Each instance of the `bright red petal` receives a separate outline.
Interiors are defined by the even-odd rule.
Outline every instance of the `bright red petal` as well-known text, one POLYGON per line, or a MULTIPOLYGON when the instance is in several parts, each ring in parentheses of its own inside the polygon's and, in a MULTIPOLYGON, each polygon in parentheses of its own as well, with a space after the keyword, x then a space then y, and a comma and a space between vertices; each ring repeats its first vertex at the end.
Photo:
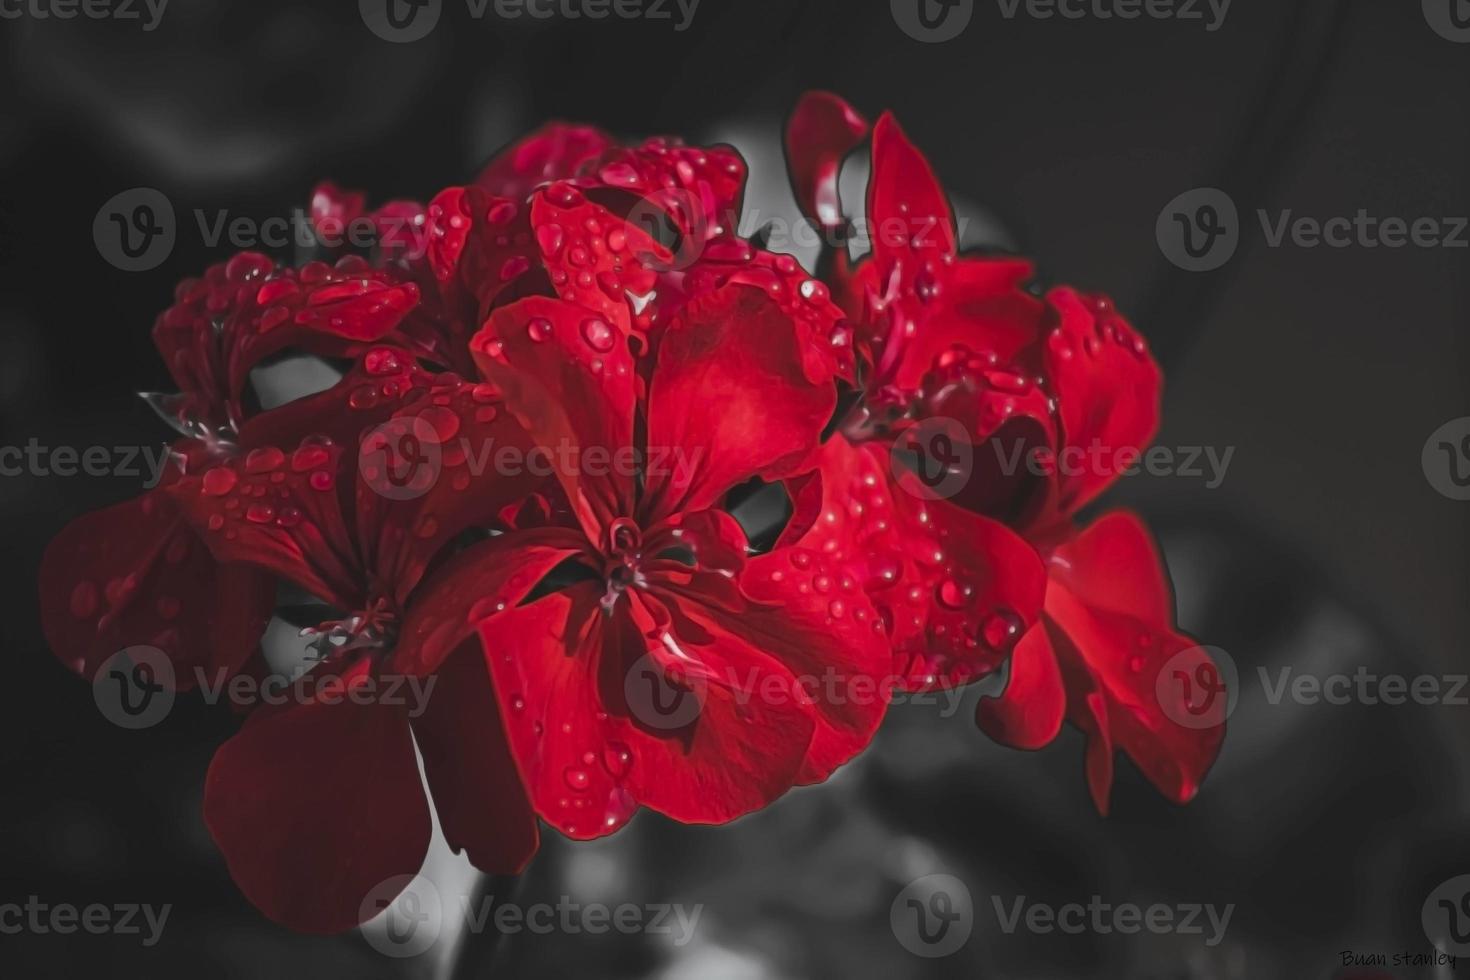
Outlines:
POLYGON ((650 452, 664 454, 664 466, 649 470, 647 496, 651 501, 648 524, 673 513, 708 509, 733 487, 756 476, 769 482, 792 474, 811 453, 835 408, 836 392, 832 383, 814 383, 804 373, 800 332, 766 292, 744 285, 728 285, 691 302, 663 336, 650 388, 647 442, 650 452))
POLYGON ((1162 794, 1179 804, 1192 799, 1217 755, 1224 736, 1226 698, 1221 691, 1194 692, 1186 702, 1179 686, 1161 682, 1161 674, 1179 653, 1197 647, 1196 641, 1172 628, 1172 605, 1155 545, 1141 521, 1128 512, 1112 512, 1054 551, 1049 565, 1053 575, 1046 597, 1046 618, 1057 626, 1053 644, 1067 688, 1068 719, 1089 733, 1088 780, 1103 811, 1111 782, 1113 746, 1127 753, 1162 794))
MULTIPOLYGON (((1044 348, 1047 374, 1058 402, 1064 447, 1089 454, 1097 446, 1111 462, 1121 450, 1143 452, 1158 428, 1162 375, 1142 340, 1103 297, 1085 297, 1065 288, 1049 292, 1048 300, 1057 324, 1047 335, 1044 348)), ((1061 515, 1072 515, 1102 492, 1118 475, 1112 464, 1101 468, 1082 465, 1080 473, 1061 475, 1058 508, 1061 515)))
POLYGON ((503 390, 506 404, 539 447, 551 454, 550 462, 591 541, 602 543, 602 531, 613 519, 632 515, 634 484, 630 460, 638 385, 631 352, 598 315, 583 307, 545 297, 529 297, 497 311, 471 345, 481 372, 503 390))
POLYGON ((1001 696, 981 699, 977 707, 976 720, 980 728, 994 740, 1015 748, 1033 750, 1049 745, 1059 732, 1066 713, 1067 698, 1060 670, 1048 636, 1045 623, 1041 622, 1032 627, 1016 646, 1009 661, 1009 672, 1006 687, 1001 696))
MULTIPOLYGON (((342 691, 326 698, 272 712, 259 712, 215 754, 205 786, 204 818, 240 889, 270 919, 297 931, 328 934, 347 930, 374 914, 362 906, 372 891, 389 878, 418 872, 430 840, 431 820, 420 779, 406 712, 401 706, 355 703, 342 691)), ((344 680, 352 684, 368 680, 361 668, 344 680)))

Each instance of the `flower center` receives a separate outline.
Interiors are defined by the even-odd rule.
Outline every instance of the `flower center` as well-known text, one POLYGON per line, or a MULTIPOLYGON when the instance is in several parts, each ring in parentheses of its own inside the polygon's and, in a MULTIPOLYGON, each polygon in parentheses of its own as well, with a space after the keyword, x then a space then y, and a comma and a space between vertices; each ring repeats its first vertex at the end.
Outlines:
POLYGON ((606 613, 610 615, 622 594, 630 587, 641 587, 647 583, 640 568, 642 557, 642 532, 633 520, 621 517, 610 525, 607 532, 606 555, 603 572, 606 588, 600 603, 606 613))

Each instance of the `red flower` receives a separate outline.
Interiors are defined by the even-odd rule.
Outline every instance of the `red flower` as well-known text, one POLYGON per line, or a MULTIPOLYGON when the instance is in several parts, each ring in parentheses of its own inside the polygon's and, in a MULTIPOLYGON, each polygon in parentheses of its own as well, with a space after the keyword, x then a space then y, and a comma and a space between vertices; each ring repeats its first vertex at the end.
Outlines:
MULTIPOLYGON (((317 435, 288 452, 270 445, 169 486, 169 495, 220 561, 266 568, 342 611, 342 618, 318 628, 316 676, 334 679, 344 689, 402 683, 387 674, 391 657, 416 660, 411 641, 397 643, 400 626, 429 563, 465 528, 494 524, 500 508, 528 493, 537 477, 509 478, 480 470, 486 448, 525 450, 529 444, 491 386, 423 372, 405 350, 379 347, 333 389, 280 410, 372 422, 385 419, 353 451, 317 435)), ((418 871, 429 843, 430 825, 412 742, 417 738, 446 839, 487 872, 519 872, 536 848, 535 822, 506 748, 485 668, 473 648, 444 659, 419 718, 401 698, 338 697, 258 710, 214 758, 205 788, 205 818, 242 891, 271 918, 302 931, 336 932, 361 922, 363 900, 384 879, 418 871)), ((560 556, 544 549, 476 584, 501 601, 515 604, 560 556)))
POLYGON ((463 554, 445 572, 429 615, 405 627, 421 636, 419 671, 431 671, 464 631, 444 624, 477 624, 513 751, 538 812, 569 836, 588 839, 616 831, 641 804, 686 822, 723 822, 769 803, 794 784, 821 780, 865 745, 883 714, 887 693, 861 685, 883 675, 887 653, 876 615, 856 582, 815 552, 791 548, 749 558, 745 534, 720 504, 729 490, 751 479, 779 480, 807 459, 834 405, 834 388, 804 376, 797 326, 763 290, 731 283, 688 302, 649 354, 646 382, 627 343, 591 308, 534 296, 497 311, 473 345, 481 370, 505 390, 508 404, 541 447, 571 454, 555 472, 569 505, 567 521, 534 532, 515 531, 463 554), (550 547, 574 559, 531 601, 510 609, 473 584, 550 547), (639 698, 646 680, 696 708, 670 720, 639 698))
MULTIPOLYGON (((1134 516, 1115 512, 1079 534, 1071 521, 1116 475, 1069 464, 1091 445, 1142 451, 1156 432, 1161 375, 1142 340, 1106 301, 1059 288, 1040 299, 1023 288, 1032 268, 1022 259, 960 256, 950 204, 927 162, 887 114, 874 127, 866 214, 873 254, 853 271, 839 266, 834 291, 853 318, 865 367, 864 397, 844 425, 852 440, 878 440, 875 452, 934 433, 932 420, 952 419, 974 449, 974 475, 948 500, 926 503, 919 512, 954 553, 983 538, 956 528, 956 513, 990 516, 1019 530, 1046 562, 1045 613, 1015 646, 1007 689, 1000 699, 982 701, 977 721, 995 739, 1033 749, 1054 738, 1064 716, 1089 734, 1088 775, 1095 803, 1106 813, 1115 748, 1127 752, 1163 793, 1181 803, 1194 795, 1223 738, 1223 705, 1201 725, 1175 722, 1187 709, 1205 710, 1156 680, 1171 657, 1196 644, 1175 630, 1166 576, 1148 532, 1134 516), (1038 461, 1043 477, 1033 475, 1027 459, 1038 461)), ((823 160, 824 182, 835 182, 833 161, 851 147, 856 130, 811 121, 856 116, 820 93, 803 102, 790 131, 823 131, 830 149, 800 148, 787 155, 823 160)), ((893 636, 900 647, 945 608, 947 577, 934 594, 919 589, 893 636)), ((951 679, 963 680, 995 668, 1006 649, 980 658, 950 646, 951 679)), ((810 177, 797 182, 802 200, 820 199, 833 192, 803 190, 810 177)), ((858 485, 849 481, 848 503, 864 500, 858 485)), ((930 637, 919 645, 932 655, 945 649, 930 637)), ((1020 563, 1002 564, 991 561, 1014 575, 1020 563)), ((841 499, 823 503, 840 515, 841 499)), ((876 595, 894 592, 879 580, 876 595)), ((871 561, 873 545, 859 547, 871 561)), ((869 464, 874 478, 885 467, 869 464)))

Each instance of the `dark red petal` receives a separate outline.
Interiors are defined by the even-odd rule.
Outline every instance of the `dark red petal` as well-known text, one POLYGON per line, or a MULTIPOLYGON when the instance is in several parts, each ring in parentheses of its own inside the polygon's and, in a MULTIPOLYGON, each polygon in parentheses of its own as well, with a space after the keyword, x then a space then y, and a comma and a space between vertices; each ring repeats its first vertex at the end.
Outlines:
POLYGON ((1059 732, 1066 713, 1067 698, 1060 671, 1043 621, 1033 626, 1016 646, 1009 660, 1009 673, 1005 690, 999 697, 981 699, 977 706, 976 720, 979 727, 996 741, 1015 748, 1033 750, 1047 746, 1059 732))
POLYGON ((451 319, 472 329, 482 321, 499 295, 536 267, 538 255, 531 233, 529 211, 523 199, 494 196, 477 186, 447 188, 428 204, 428 263, 440 288, 441 298, 451 319))
POLYGON ((500 152, 475 178, 474 184, 496 196, 522 201, 540 184, 575 176, 583 166, 606 152, 613 144, 611 137, 594 127, 556 122, 550 122, 500 152))
MULTIPOLYGON (((1112 308, 1111 302, 1101 297, 1085 297, 1065 288, 1051 291, 1047 297, 1057 325, 1047 334, 1044 347, 1046 371, 1058 401, 1064 448, 1089 452, 1099 446, 1111 461, 1123 450, 1140 452, 1149 445, 1158 426, 1162 375, 1141 338, 1112 308)), ((1063 516, 1073 514, 1103 491, 1117 476, 1113 466, 1097 468, 1083 465, 1081 475, 1061 475, 1057 508, 1063 516)))
POLYGON ((366 194, 361 191, 348 191, 329 180, 319 183, 313 190, 310 203, 309 212, 314 229, 325 241, 340 240, 345 236, 348 225, 365 214, 366 194))
POLYGON ((801 97, 786 127, 785 148, 794 193, 804 215, 828 230, 840 227, 844 220, 838 198, 838 178, 841 161, 868 134, 868 122, 840 97, 825 91, 809 91, 801 97))
POLYGON ((632 448, 637 379, 628 345, 600 333, 607 325, 592 311, 558 300, 541 297, 529 297, 496 311, 472 343, 472 352, 482 374, 503 389, 506 404, 539 447, 551 454, 551 464, 591 541, 601 544, 603 531, 613 519, 632 515, 634 480, 628 457, 632 448))
POLYGON ((1111 780, 1113 746, 1127 753, 1164 796, 1182 804, 1193 797, 1217 755, 1224 736, 1226 698, 1214 692, 1196 709, 1184 702, 1180 685, 1160 683, 1160 676, 1176 655, 1196 647, 1196 641, 1172 628, 1172 608, 1156 548, 1141 520, 1126 512, 1112 512, 1055 550, 1051 558, 1052 579, 1046 597, 1046 616, 1060 632, 1051 636, 1067 689, 1069 720, 1089 734, 1088 780, 1103 810, 1111 780), (1188 726, 1175 719, 1189 717, 1188 726))
POLYGON ((723 623, 727 630, 775 657, 805 683, 813 697, 810 707, 818 723, 798 782, 820 782, 867 746, 883 718, 894 686, 891 649, 881 621, 856 578, 831 559, 805 549, 782 548, 750 561, 740 579, 742 590, 759 604, 723 623))
POLYGON ((1053 398, 1040 382, 1020 368, 960 346, 941 354, 922 382, 923 392, 930 393, 921 407, 926 418, 899 437, 922 446, 926 440, 963 438, 970 457, 965 485, 950 494, 950 500, 967 509, 1024 529, 1042 511, 1053 494, 1058 433, 1053 398))
POLYGON ((413 733, 423 758, 424 773, 446 841, 456 852, 463 851, 476 867, 487 874, 516 874, 523 870, 537 849, 539 838, 537 821, 502 729, 499 706, 476 639, 462 644, 433 676, 423 714, 412 720, 413 733))
POLYGON ((472 546, 451 559, 413 596, 390 661, 395 672, 418 676, 432 673, 482 622, 518 605, 558 564, 586 549, 586 541, 578 532, 560 528, 537 528, 512 532, 472 546))
POLYGON ((358 552, 379 588, 402 604, 440 550, 468 528, 493 525, 503 508, 524 498, 541 484, 545 477, 523 461, 533 445, 492 384, 463 382, 450 374, 428 375, 429 383, 406 395, 394 416, 365 435, 359 446, 356 469, 355 508, 358 552))
POLYGON ((249 563, 271 571, 294 582, 315 595, 342 608, 357 609, 365 598, 367 584, 336 488, 340 480, 350 477, 343 466, 344 450, 338 446, 305 445, 290 452, 267 446, 202 472, 184 476, 167 489, 170 498, 219 561, 249 563))
MULTIPOLYGON (((418 872, 430 840, 431 818, 421 783, 406 711, 400 706, 355 703, 340 691, 329 704, 324 699, 252 716, 243 729, 219 749, 209 769, 204 796, 204 818, 240 889, 270 919, 297 931, 328 934, 348 930, 376 912, 362 907, 371 892, 389 878, 418 872)), ((361 668, 343 681, 360 684, 368 678, 361 668)))
POLYGON ((244 420, 240 400, 251 370, 267 357, 292 347, 328 356, 351 356, 361 351, 367 343, 388 336, 420 301, 419 287, 391 272, 369 268, 360 258, 347 257, 334 266, 315 261, 298 270, 277 267, 264 255, 247 252, 207 270, 203 278, 184 281, 176 291, 176 304, 159 316, 153 330, 154 341, 189 404, 186 410, 216 428, 237 427, 244 420))
POLYGON ((648 522, 681 511, 708 509, 731 488, 756 476, 771 482, 792 474, 813 451, 836 403, 835 385, 810 381, 802 367, 802 340, 792 321, 764 291, 734 283, 692 301, 663 337, 650 387, 647 440, 650 453, 664 453, 666 465, 656 474, 650 465, 647 493, 652 503, 648 522))
POLYGON ((127 502, 88 514, 70 523, 50 543, 40 565, 39 580, 41 622, 51 650, 71 669, 89 680, 106 659, 128 646, 156 646, 171 659, 178 689, 194 688, 200 670, 213 682, 236 673, 255 649, 274 608, 275 583, 271 576, 255 568, 218 564, 182 518, 166 491, 159 489, 127 502))

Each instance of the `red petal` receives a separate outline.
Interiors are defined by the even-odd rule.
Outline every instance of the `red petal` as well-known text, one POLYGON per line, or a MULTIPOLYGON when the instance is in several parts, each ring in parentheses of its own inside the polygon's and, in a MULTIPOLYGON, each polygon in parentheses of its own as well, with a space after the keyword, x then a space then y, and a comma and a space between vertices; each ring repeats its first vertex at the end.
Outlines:
MULTIPOLYGON (((1095 445, 1106 451, 1110 460, 1121 450, 1142 451, 1151 441, 1158 425, 1162 375, 1142 340, 1103 297, 1084 297, 1068 289, 1055 289, 1047 296, 1057 323, 1047 336, 1045 346, 1046 370, 1058 401, 1064 446, 1087 452, 1095 445)), ((1082 474, 1061 477, 1058 509, 1062 515, 1072 514, 1096 497, 1118 476, 1111 466, 1095 471, 1084 465, 1082 474)))
POLYGON ((775 657, 809 686, 817 725, 799 781, 804 784, 821 781, 867 746, 885 714, 894 683, 891 649, 880 619, 857 580, 833 561, 806 549, 782 548, 750 561, 740 579, 742 590, 759 604, 725 623, 725 628, 775 657))
POLYGON ((482 627, 481 637, 505 714, 509 738, 540 814, 569 836, 583 840, 613 832, 642 804, 686 823, 724 822, 768 804, 794 783, 813 732, 811 713, 793 698, 762 698, 758 693, 763 682, 790 693, 795 679, 780 664, 714 625, 698 604, 680 600, 671 612, 655 613, 646 593, 629 592, 610 618, 602 612, 600 584, 583 584, 510 611, 482 627), (697 709, 675 729, 652 727, 627 700, 643 679, 657 682, 658 672, 683 678, 697 709), (634 603, 638 620, 651 630, 659 617, 668 622, 654 638, 640 632, 622 602, 634 603), (678 646, 690 660, 675 657, 664 644, 678 646))
POLYGON ((506 403, 538 445, 552 454, 552 466, 591 541, 602 543, 602 530, 615 518, 632 515, 634 480, 628 456, 632 449, 637 380, 628 346, 599 332, 608 325, 587 309, 545 297, 530 297, 496 311, 471 346, 482 373, 504 390, 506 403))
POLYGON ((810 455, 835 407, 836 391, 831 383, 814 383, 804 374, 800 336, 792 321, 763 291, 743 285, 729 285, 692 301, 663 337, 650 387, 647 442, 651 453, 667 453, 661 472, 650 470, 647 489, 649 524, 668 514, 708 509, 731 488, 755 476, 770 481, 789 475, 810 455))
POLYGON ((551 122, 498 153, 476 178, 473 184, 496 196, 522 201, 540 184, 575 176, 584 165, 606 152, 614 144, 610 137, 594 127, 551 122))
POLYGON ((962 685, 997 668, 1039 613, 1045 586, 1045 573, 1034 548, 1000 523, 968 512, 944 500, 931 500, 909 473, 896 480, 884 448, 873 443, 855 448, 836 436, 824 446, 819 458, 823 498, 821 514, 799 544, 833 557, 864 586, 888 629, 895 657, 894 669, 908 688, 962 685))
POLYGON ((981 699, 977 706, 976 719, 980 728, 996 741, 1015 748, 1033 750, 1047 746, 1058 734, 1066 713, 1067 699, 1060 670, 1043 622, 1032 627, 1016 646, 1009 661, 1009 673, 1005 690, 999 697, 981 699))
POLYGON ((606 340, 621 342, 632 330, 628 294, 643 295, 652 290, 655 274, 644 261, 668 263, 673 258, 666 248, 638 227, 585 198, 570 185, 559 184, 531 199, 531 221, 540 254, 557 296, 598 313, 614 331, 606 340))
POLYGON ((689 147, 676 140, 654 138, 635 148, 615 147, 589 168, 589 176, 602 185, 638 196, 668 214, 682 235, 693 238, 697 248, 737 228, 746 172, 744 160, 729 146, 689 147))
POLYGON ((518 605, 558 564, 586 549, 586 541, 577 532, 559 528, 540 528, 512 532, 470 547, 445 563, 413 598, 391 658, 395 672, 417 676, 428 675, 486 620, 518 605))
POLYGON ((537 849, 539 837, 537 822, 502 729, 500 711, 477 641, 462 644, 435 674, 423 715, 412 721, 413 732, 423 758, 425 776, 446 840, 456 852, 464 851, 475 866, 487 874, 516 874, 523 870, 537 849))
POLYGON ((351 256, 332 266, 317 261, 297 270, 277 267, 264 255, 246 252, 207 270, 203 278, 183 281, 176 290, 176 304, 159 316, 153 330, 154 341, 181 391, 192 402, 188 410, 215 427, 237 427, 244 419, 239 400, 252 368, 267 357, 292 347, 329 356, 351 356, 367 343, 388 335, 419 302, 418 286, 386 271, 370 269, 362 260, 351 256))
POLYGON ((439 285, 449 316, 456 322, 470 325, 471 329, 482 321, 499 295, 536 266, 538 256, 532 238, 528 210, 523 199, 499 198, 476 186, 448 188, 437 195, 428 206, 428 262, 439 285))
POLYGON ((190 529, 164 490, 153 490, 139 498, 85 515, 70 523, 50 543, 40 566, 39 583, 42 626, 52 650, 69 668, 89 679, 107 658, 130 645, 150 645, 162 650, 173 664, 177 689, 192 689, 202 671, 214 682, 217 671, 233 676, 253 652, 274 608, 275 581, 261 570, 235 565, 219 565, 190 529))
POLYGON ((787 125, 785 139, 785 147, 794 193, 804 215, 828 230, 839 227, 844 221, 838 198, 838 177, 842 159, 868 134, 868 122, 840 97, 825 91, 809 91, 801 97, 787 125))
POLYGON ((910 142, 890 112, 882 115, 873 129, 872 169, 868 191, 867 218, 872 234, 873 253, 881 280, 895 272, 912 282, 923 270, 935 271, 945 258, 955 255, 956 245, 953 217, 947 197, 924 156, 910 142), (902 230, 902 234, 884 233, 885 226, 902 230))
POLYGON ((1172 606, 1156 549, 1142 522, 1127 512, 1112 512, 1057 549, 1051 559, 1053 574, 1046 601, 1046 615, 1062 633, 1051 637, 1067 688, 1069 719, 1089 734, 1088 772, 1094 796, 1104 811, 1111 780, 1113 746, 1125 751, 1163 795, 1180 804, 1192 798, 1217 755, 1224 735, 1225 698, 1215 691, 1198 712, 1182 703, 1165 705, 1160 699, 1177 695, 1176 686, 1160 684, 1160 674, 1177 654, 1196 647, 1196 641, 1172 628, 1172 606), (1189 726, 1177 722, 1188 709, 1189 726))
POLYGON ((289 453, 270 446, 204 471, 183 477, 168 489, 169 495, 218 560, 251 563, 297 583, 311 593, 344 609, 359 609, 365 601, 367 586, 352 534, 343 516, 336 486, 345 477, 342 447, 309 445, 289 453))
POLYGON ((366 196, 362 191, 346 191, 333 182, 329 180, 319 183, 313 190, 309 211, 313 227, 324 240, 341 239, 345 236, 347 227, 352 222, 363 216, 365 212, 366 196))
MULTIPOLYGON (((339 691, 331 704, 324 699, 256 715, 215 754, 205 785, 204 817, 242 892, 270 919, 297 931, 331 934, 352 928, 376 912, 362 907, 371 892, 389 878, 418 872, 430 840, 431 820, 421 784, 407 717, 402 707, 376 703, 357 704, 339 691)), ((360 668, 344 681, 360 684, 367 678, 360 668)))

